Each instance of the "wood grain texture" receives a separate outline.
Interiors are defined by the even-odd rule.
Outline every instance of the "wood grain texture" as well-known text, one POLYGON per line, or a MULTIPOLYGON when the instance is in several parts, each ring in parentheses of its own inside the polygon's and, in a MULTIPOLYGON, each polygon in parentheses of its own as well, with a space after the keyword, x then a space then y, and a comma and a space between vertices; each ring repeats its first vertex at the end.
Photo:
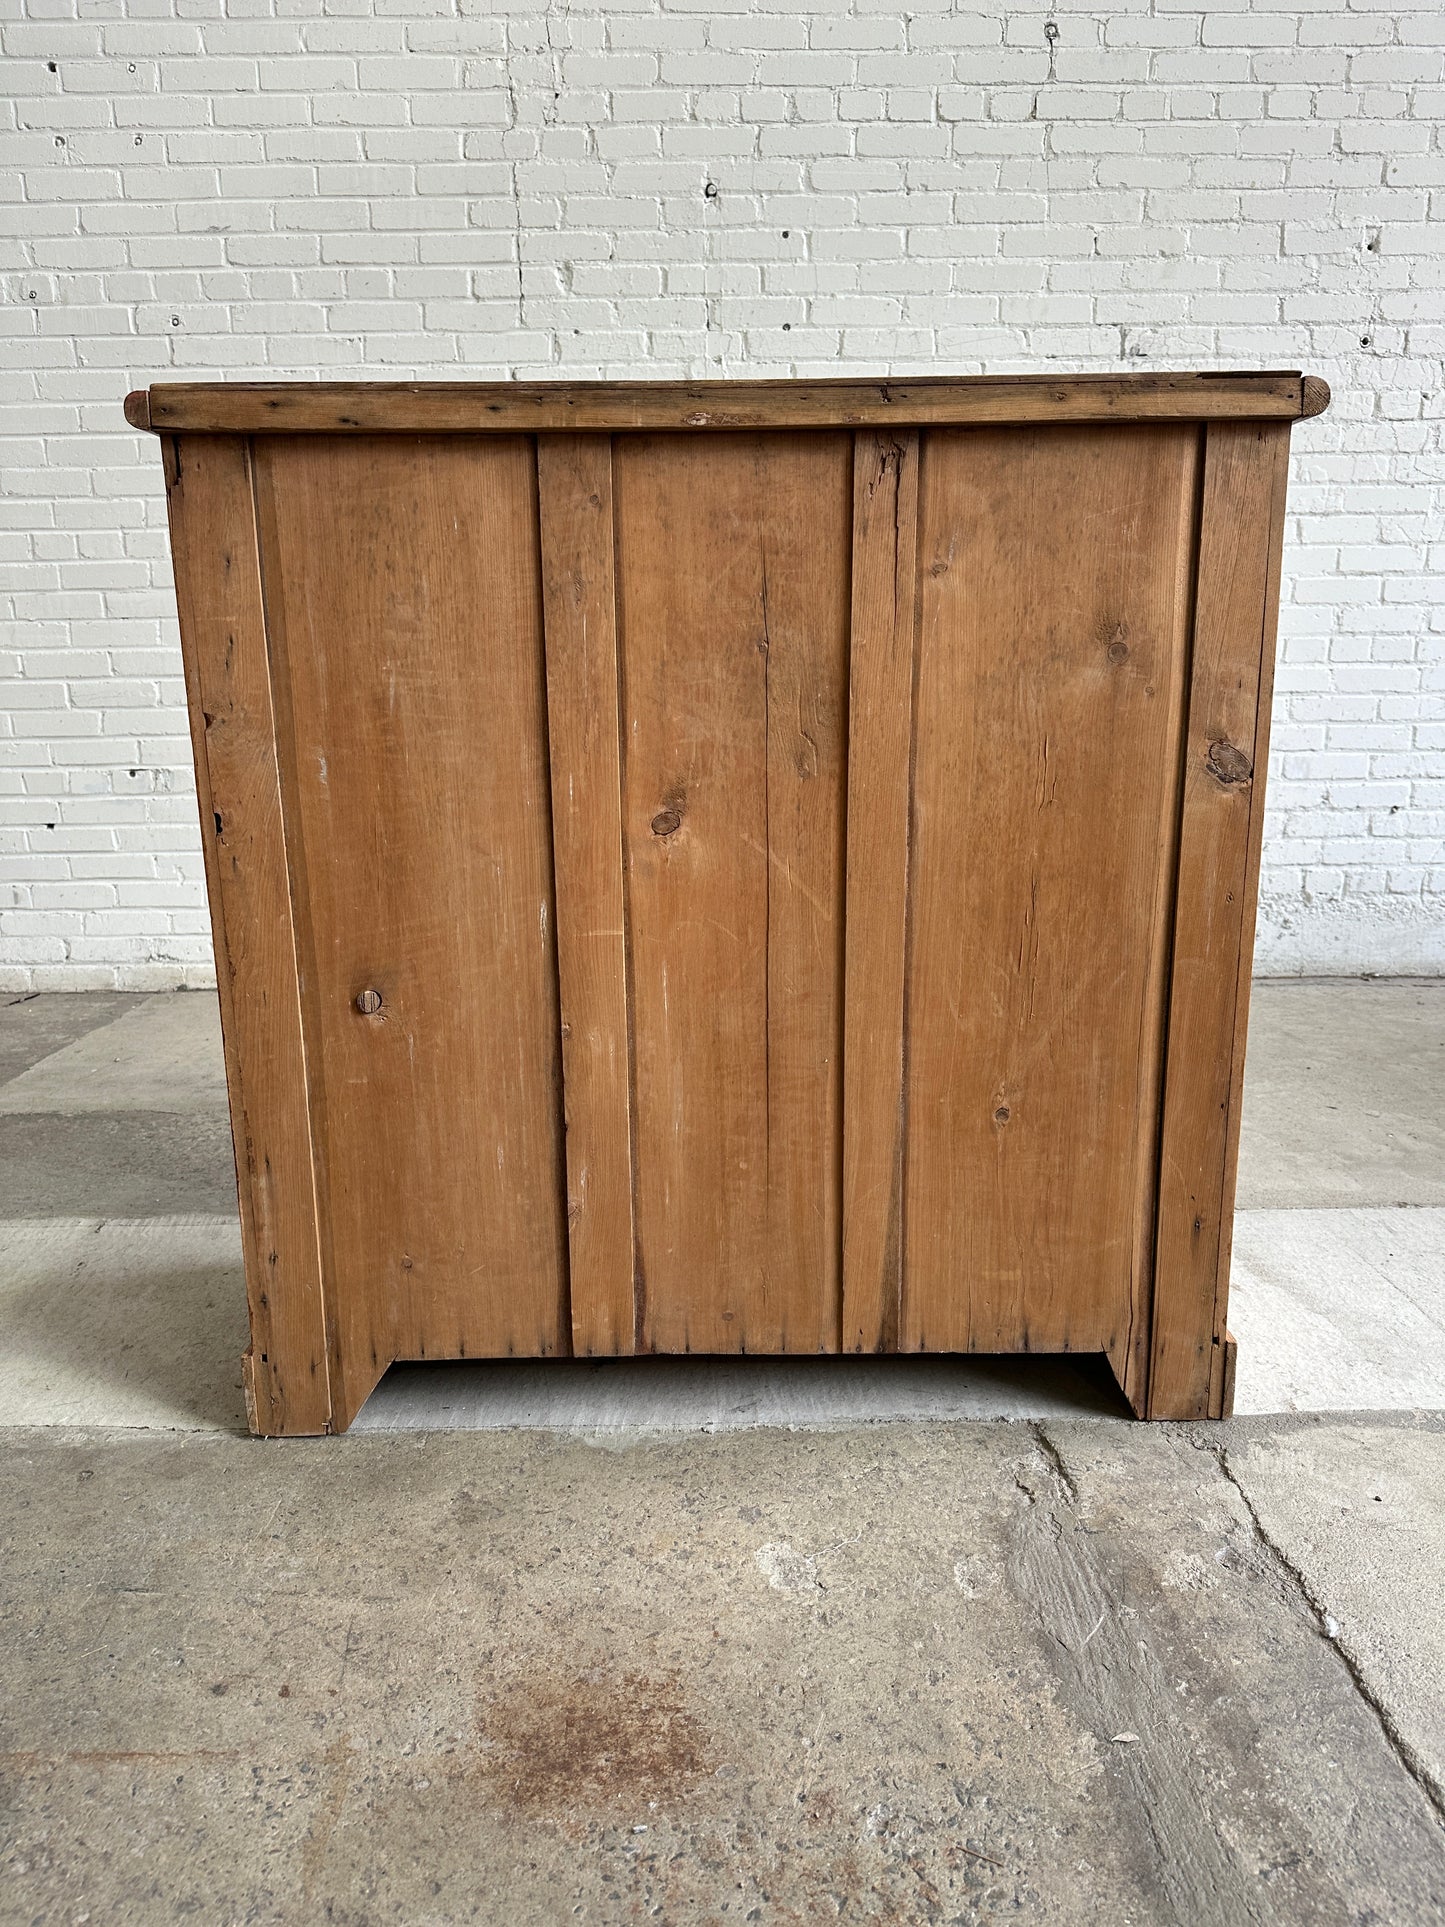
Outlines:
POLYGON ((619 679, 614 571, 614 531, 611 445, 604 435, 557 435, 539 439, 538 460, 566 1129, 572 1347, 578 1357, 634 1352, 639 1301, 635 1287, 630 1049, 621 810, 619 679))
POLYGON ((892 1351, 897 1347, 903 1273, 904 1003, 912 753, 917 631, 917 543, 919 436, 868 431, 855 440, 849 719, 844 1110, 843 1349, 851 1351, 892 1351))
POLYGON ((642 1345, 662 1352, 818 1351, 839 1343, 841 930, 851 445, 844 437, 775 435, 715 438, 627 437, 614 445, 625 742, 624 817, 634 992, 638 1235, 645 1294, 642 1345))
POLYGON ((333 1340, 349 1395, 393 1358, 550 1354, 569 1351, 560 1073, 535 455, 529 441, 268 439, 255 451, 263 570, 304 985, 314 1127, 330 1274, 338 1279, 333 1340))
POLYGON ((208 891, 214 935, 252 1338, 244 1368, 249 1416, 257 1433, 317 1434, 332 1429, 333 1417, 297 969, 248 451, 240 438, 194 436, 167 448, 168 508, 208 891))
POLYGON ((1224 1332, 1224 1344, 1214 1347, 1211 1360, 1210 1417, 1232 1416, 1237 1346, 1226 1328, 1232 1253, 1243 1091, 1268 768, 1289 457, 1288 432, 1273 438, 1273 491, 1268 526, 1255 530, 1255 539, 1265 545, 1266 583, 1253 759, 1254 769, 1239 953, 1235 965, 1237 981, 1230 1075, 1230 1106, 1225 1149, 1225 1172, 1220 1208, 1220 1247, 1215 1306, 1215 1330, 1224 1332))
POLYGON ((1198 433, 1190 428, 935 432, 924 439, 919 513, 920 623, 907 1009, 904 1292, 900 1347, 907 1350, 1112 1350, 1124 1344, 1148 1290, 1148 1219, 1157 1112, 1177 745, 1185 680, 1198 433))
POLYGON ((367 434, 387 432, 471 434, 566 431, 791 429, 846 426, 897 427, 1068 421, 1198 420, 1208 418, 1295 418, 1323 407, 1317 383, 1306 401, 1304 379, 1297 370, 1235 373, 1158 372, 1111 375, 976 376, 882 381, 431 383, 158 384, 127 399, 127 417, 134 426, 155 430, 367 434))
POLYGON ((1222 1409, 1228 1270, 1250 957, 1258 863, 1289 435, 1266 425, 1221 425, 1207 430, 1192 672, 1185 749, 1185 771, 1162 1141, 1153 1339, 1147 1410, 1154 1417, 1202 1418, 1222 1409))

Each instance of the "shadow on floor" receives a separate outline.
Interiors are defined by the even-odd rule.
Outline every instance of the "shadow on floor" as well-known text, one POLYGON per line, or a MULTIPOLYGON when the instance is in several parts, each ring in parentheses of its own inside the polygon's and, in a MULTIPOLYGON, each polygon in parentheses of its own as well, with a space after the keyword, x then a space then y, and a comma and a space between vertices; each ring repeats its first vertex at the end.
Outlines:
POLYGON ((411 1363, 393 1365, 358 1416, 352 1429, 380 1431, 539 1429, 595 1437, 738 1431, 772 1427, 826 1431, 885 1421, 998 1420, 1090 1415, 1130 1416, 1103 1358, 953 1356, 726 1358, 715 1357, 411 1363))

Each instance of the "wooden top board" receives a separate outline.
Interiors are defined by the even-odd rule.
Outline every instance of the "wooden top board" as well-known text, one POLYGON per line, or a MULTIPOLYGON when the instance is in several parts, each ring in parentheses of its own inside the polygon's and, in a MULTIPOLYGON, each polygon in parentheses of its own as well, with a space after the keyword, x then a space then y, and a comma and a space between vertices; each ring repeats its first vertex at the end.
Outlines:
POLYGON ((984 425, 1023 423, 1228 419, 1295 419, 1319 414, 1329 403, 1329 388, 1321 379, 1290 371, 1100 375, 958 376, 938 379, 679 382, 204 383, 159 384, 127 396, 124 413, 132 426, 158 433, 448 433, 984 425))

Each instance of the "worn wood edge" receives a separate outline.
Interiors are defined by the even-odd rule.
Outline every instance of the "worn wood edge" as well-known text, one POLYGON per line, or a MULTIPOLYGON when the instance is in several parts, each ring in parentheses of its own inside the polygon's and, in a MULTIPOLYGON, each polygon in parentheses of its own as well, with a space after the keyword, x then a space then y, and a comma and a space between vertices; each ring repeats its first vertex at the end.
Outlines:
POLYGON ((1328 382, 1317 376, 1304 376, 1302 383, 1301 408, 1300 415, 1302 419, 1312 418, 1321 414, 1330 406, 1331 392, 1328 382))
POLYGON ((1296 371, 1150 372, 1146 373, 929 377, 916 380, 807 380, 581 383, 161 383, 127 397, 127 420, 151 432, 334 433, 503 433, 581 430, 958 426, 980 423, 1300 418, 1323 409, 1329 394, 1324 382, 1296 371))
MULTIPOLYGON (((324 1277, 320 1277, 322 1400, 317 1410, 298 1422, 272 1396, 270 1375, 260 1371, 255 1354, 256 1325, 271 1333, 270 1313, 259 1290, 260 1246, 255 1207, 243 1164, 241 1145, 249 1139, 249 1116, 234 987, 229 965, 231 953, 217 839, 199 643, 191 627, 182 559, 190 550, 184 527, 183 467, 176 443, 168 438, 163 444, 168 512, 177 594, 183 664, 208 902, 217 956, 217 978, 234 1161, 245 1264, 247 1307, 252 1336, 240 1362, 248 1426, 256 1436, 320 1436, 335 1429, 335 1406, 324 1277), (258 1294, 263 1307, 258 1318, 258 1294)), ((252 517, 250 532, 259 578, 259 533, 252 517)), ((264 600, 257 596, 264 627, 264 600)))
POLYGON ((1121 1394, 1137 1419, 1147 1418, 1152 1359, 1154 1303, 1158 1265, 1158 1226, 1169 1037, 1169 1010, 1184 798, 1187 775, 1188 720, 1205 470, 1205 435, 1197 434, 1190 481, 1190 513, 1179 587, 1182 609, 1178 736, 1174 741, 1171 800, 1166 819, 1164 858, 1158 906, 1163 931, 1158 940, 1159 1000, 1155 1023, 1156 1070, 1152 1136, 1141 1163, 1146 1164, 1143 1232, 1148 1254, 1143 1276, 1131 1275, 1129 1321, 1105 1353, 1121 1394))
POLYGON ((1215 1330, 1224 1342, 1215 1349, 1222 1390, 1211 1373, 1211 1415, 1229 1417, 1233 1407, 1234 1342, 1226 1327, 1231 1277, 1235 1207, 1256 926, 1277 652, 1277 635, 1288 483, 1289 435, 1286 429, 1276 431, 1270 513, 1269 547, 1257 702, 1250 821, 1247 833, 1246 870, 1242 910, 1222 1196, 1219 1257, 1216 1271, 1215 1330))
POLYGON ((1211 1420, 1230 1419, 1234 1414, 1237 1367, 1237 1343, 1232 1333, 1226 1329, 1215 1347, 1219 1356, 1218 1393, 1212 1390, 1209 1416, 1211 1420))
POLYGON ((241 1358, 242 1387, 248 1430, 255 1436, 265 1436, 265 1429, 261 1421, 259 1413, 254 1350, 254 1345, 249 1343, 241 1358))

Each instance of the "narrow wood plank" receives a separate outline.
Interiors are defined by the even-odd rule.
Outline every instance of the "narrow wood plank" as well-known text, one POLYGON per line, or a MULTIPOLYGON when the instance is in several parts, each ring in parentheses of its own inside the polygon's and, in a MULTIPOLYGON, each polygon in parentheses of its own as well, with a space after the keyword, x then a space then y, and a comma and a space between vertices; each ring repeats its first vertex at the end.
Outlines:
POLYGON ((897 1348, 903 1264, 904 1004, 911 763, 917 632, 917 529, 919 436, 868 431, 855 440, 849 719, 844 1110, 843 1349, 851 1351, 892 1351, 897 1348))
POLYGON ((340 1356, 359 1383, 394 1358, 541 1355, 570 1350, 566 1294, 565 1195, 535 453, 529 440, 269 438, 256 451, 259 522, 312 1077, 312 1106, 340 1356))
POLYGON ((158 384, 127 399, 127 419, 154 432, 181 430, 362 434, 382 432, 504 434, 562 431, 793 429, 845 426, 905 429, 909 426, 1246 418, 1295 419, 1325 406, 1328 388, 1296 371, 1202 373, 1161 371, 1118 375, 973 376, 899 381, 424 383, 158 384))
POLYGON ((300 1003, 248 452, 243 439, 194 436, 166 447, 168 508, 207 882, 214 936, 251 1329, 244 1371, 251 1428, 262 1434, 317 1434, 332 1428, 332 1406, 300 1003))
POLYGON ((1208 429, 1169 1018, 1149 1412, 1152 1417, 1195 1418, 1219 1409, 1225 1371, 1224 1332, 1244 1038, 1267 746, 1269 680, 1272 674, 1289 432, 1264 424, 1222 424, 1208 429))
MULTIPOLYGON (((1260 794, 1252 799, 1237 981, 1231 1080, 1230 1120, 1226 1138, 1226 1170, 1221 1205, 1220 1251, 1216 1300, 1216 1330, 1224 1330, 1227 1320, 1241 1121, 1241 1111, 1253 969, 1253 957, 1265 809, 1263 792, 1268 770, 1288 472, 1288 430, 1276 450, 1271 525, 1275 532, 1268 562, 1254 751, 1254 762, 1260 794)), ((1226 1329, 1224 1345, 1214 1347, 1211 1369, 1211 1415, 1232 1416, 1237 1345, 1226 1329)))
POLYGON ((851 443, 841 436, 620 439, 614 448, 625 741, 624 832, 629 879, 636 1067, 637 1228, 646 1299, 641 1346, 662 1351, 818 1351, 838 1345, 844 746, 851 443))
POLYGON ((1172 840, 1186 671, 1198 432, 1190 427, 937 432, 924 439, 919 517, 920 621, 908 981, 903 1315, 899 1345, 905 1350, 1110 1350, 1124 1344, 1147 1286, 1144 1224, 1157 1127, 1172 840))
POLYGON ((538 440, 538 468, 565 1102, 572 1348, 577 1356, 630 1354, 636 1347, 630 1051, 621 812, 620 733, 611 444, 604 435, 554 435, 538 440))

